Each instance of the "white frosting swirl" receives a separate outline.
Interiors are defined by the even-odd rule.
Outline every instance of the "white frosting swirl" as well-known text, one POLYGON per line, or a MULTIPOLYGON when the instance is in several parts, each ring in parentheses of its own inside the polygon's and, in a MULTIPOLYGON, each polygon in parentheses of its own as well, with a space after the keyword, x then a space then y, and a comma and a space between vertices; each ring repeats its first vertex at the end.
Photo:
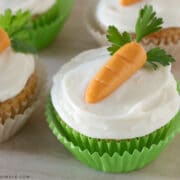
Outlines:
POLYGON ((168 2, 164 0, 144 0, 133 5, 132 5, 125 7, 120 5, 119 0, 100 0, 100 1, 97 7, 97 11, 96 14, 98 22, 104 27, 106 28, 110 25, 114 25, 121 31, 125 31, 134 32, 135 30, 135 25, 138 15, 140 8, 144 7, 145 4, 151 4, 156 12, 157 12, 158 17, 162 17, 164 21, 163 25, 165 28, 170 27, 179 27, 180 25, 179 16, 180 18, 180 11, 179 9, 180 5, 180 1, 178 0, 172 0, 168 2))
POLYGON ((33 73, 35 69, 34 58, 32 55, 30 55, 19 53, 14 52, 10 47, 0 54, 0 102, 4 102, 4 101, 16 96, 16 95, 20 93, 25 86, 29 78, 33 73))
POLYGON ((146 135, 158 129, 166 124, 175 116, 179 109, 180 105, 180 97, 176 89, 176 82, 171 72, 171 67, 161 67, 156 71, 150 70, 143 68, 137 72, 134 76, 127 81, 108 97, 102 101, 96 104, 87 104, 84 99, 85 91, 89 82, 94 76, 100 68, 110 58, 105 47, 100 49, 88 51, 79 55, 69 63, 64 66, 55 76, 53 80, 53 86, 51 92, 52 103, 58 113, 67 124, 74 129, 84 135, 95 138, 108 139, 125 139, 139 137, 146 135))
POLYGON ((21 0, 0 0, 0 13, 3 13, 6 9, 10 9, 15 13, 17 10, 22 9, 23 11, 30 10, 32 14, 33 15, 40 14, 46 11, 50 8, 55 4, 56 0, 23 0, 25 1, 21 0))

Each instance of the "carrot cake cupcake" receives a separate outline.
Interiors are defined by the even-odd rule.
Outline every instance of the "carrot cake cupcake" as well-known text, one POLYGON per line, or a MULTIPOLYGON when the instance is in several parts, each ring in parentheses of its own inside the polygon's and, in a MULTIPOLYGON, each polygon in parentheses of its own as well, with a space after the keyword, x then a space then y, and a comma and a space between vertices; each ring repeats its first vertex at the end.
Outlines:
POLYGON ((26 40, 26 33, 24 33, 24 29, 28 26, 28 13, 23 13, 19 11, 18 14, 13 15, 7 10, 5 15, 0 15, 0 142, 5 141, 15 134, 25 123, 27 119, 33 111, 37 104, 42 93, 42 88, 44 81, 41 76, 45 77, 44 76, 42 68, 38 65, 39 63, 35 61, 35 56, 31 53, 33 48, 30 48, 30 42, 26 40), (23 50, 29 54, 26 54, 19 51, 24 47, 23 50))
POLYGON ((63 66, 59 72, 54 77, 46 114, 49 125, 53 132, 57 137, 75 156, 79 160, 96 169, 111 172, 126 172, 141 168, 156 158, 161 151, 165 148, 168 143, 180 130, 180 115, 179 111, 180 105, 180 97, 177 89, 177 82, 171 72, 171 64, 176 60, 163 49, 157 47, 147 50, 140 44, 143 38, 160 29, 163 19, 157 18, 152 6, 145 6, 139 15, 136 28, 136 40, 132 40, 130 34, 125 32, 121 33, 113 26, 109 27, 107 36, 112 45, 110 48, 103 48, 87 51, 74 58, 70 62, 63 66), (151 27, 145 26, 147 23, 151 27))
POLYGON ((31 33, 31 39, 33 39, 34 43, 34 45, 38 50, 46 47, 55 39, 68 16, 70 12, 72 5, 72 0, 65 0, 67 1, 59 0, 24 0, 26 1, 18 0, 9 1, 5 0, 1 0, 0 3, 0 13, 4 13, 6 9, 12 9, 10 10, 14 13, 18 11, 20 9, 23 11, 30 11, 33 21, 33 29, 31 33))
POLYGON ((99 1, 94 1, 94 5, 90 11, 88 12, 88 16, 87 21, 88 29, 100 44, 107 44, 105 36, 109 25, 115 25, 119 31, 126 31, 134 34, 135 30, 134 28, 136 22, 136 18, 139 12, 139 9, 143 7, 144 5, 148 4, 152 5, 156 12, 158 16, 163 17, 164 21, 163 28, 162 30, 151 35, 143 39, 143 42, 151 47, 154 45, 159 45, 175 55, 177 55, 180 44, 180 21, 179 23, 180 12, 178 7, 180 6, 180 0, 174 0, 167 2, 163 0, 115 0, 111 1, 107 0, 101 0, 99 1))

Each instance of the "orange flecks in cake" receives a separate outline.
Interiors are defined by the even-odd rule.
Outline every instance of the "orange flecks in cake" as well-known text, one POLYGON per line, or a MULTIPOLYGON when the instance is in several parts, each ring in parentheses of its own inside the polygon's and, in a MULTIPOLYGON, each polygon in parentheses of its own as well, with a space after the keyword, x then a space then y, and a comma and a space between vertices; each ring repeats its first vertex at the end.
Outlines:
POLYGON ((143 0, 120 0, 120 4, 124 6, 128 6, 136 3, 141 1, 143 0))
POLYGON ((8 36, 7 32, 6 32, 2 29, 0 27, 0 53, 4 51, 5 49, 9 47, 11 43, 10 42, 9 36, 8 36))
POLYGON ((132 75, 144 65, 147 59, 146 51, 144 49, 140 44, 135 42, 132 42, 125 45, 118 50, 108 61, 100 70, 95 76, 90 83, 86 91, 85 96, 85 101, 88 103, 96 103, 102 100, 108 96, 124 82, 129 79, 132 75))

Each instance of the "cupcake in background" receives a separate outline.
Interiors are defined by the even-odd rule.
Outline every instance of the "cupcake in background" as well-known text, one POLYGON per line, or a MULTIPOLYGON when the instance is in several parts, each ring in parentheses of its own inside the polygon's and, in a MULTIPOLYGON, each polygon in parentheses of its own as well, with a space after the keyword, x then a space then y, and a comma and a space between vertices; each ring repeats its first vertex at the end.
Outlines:
POLYGON ((136 19, 140 8, 147 4, 152 5, 158 16, 163 17, 164 22, 162 30, 151 35, 143 39, 143 43, 147 46, 151 47, 156 46, 160 46, 168 51, 172 54, 177 56, 178 50, 180 46, 180 24, 179 20, 180 14, 179 8, 180 4, 179 0, 166 1, 162 0, 121 0, 115 0, 111 1, 107 0, 102 0, 98 1, 94 1, 92 8, 88 13, 87 18, 87 25, 90 32, 101 45, 104 45, 108 43, 105 36, 106 36, 107 30, 109 25, 113 25, 117 27, 119 31, 123 32, 124 31, 131 32, 134 36, 136 19))
POLYGON ((35 51, 33 44, 30 40, 28 30, 31 30, 32 26, 31 20, 31 16, 29 12, 25 12, 19 11, 14 14, 10 10, 6 10, 4 15, 0 15, 0 142, 6 141, 22 128, 25 123, 37 106, 44 92, 45 86, 45 75, 43 67, 38 61, 33 54, 35 51))
POLYGON ((0 3, 0 13, 4 13, 5 9, 10 9, 14 13, 20 9, 23 11, 30 11, 33 24, 33 28, 30 34, 33 41, 34 47, 38 50, 45 48, 50 44, 51 44, 58 34, 60 30, 63 26, 70 12, 72 6, 73 0, 65 0, 67 1, 59 0, 28 0, 24 1, 20 0, 15 0, 11 1, 1 0, 0 3))
POLYGON ((40 1, 34 0, 30 0, 22 1, 18 0, 8 1, 4 1, 2 0, 0 3, 0 13, 2 13, 7 9, 11 9, 12 12, 15 13, 20 9, 22 9, 24 11, 30 11, 33 17, 37 17, 46 12, 54 6, 56 2, 56 0, 41 0, 41 4, 40 5, 40 1))
POLYGON ((126 31, 129 32, 134 33, 134 29, 136 21, 136 17, 138 16, 139 10, 140 9, 145 6, 148 2, 149 4, 151 0, 146 0, 138 1, 132 4, 126 5, 126 6, 122 4, 120 0, 109 1, 107 0, 100 0, 97 5, 96 10, 96 19, 100 26, 102 32, 106 33, 110 25, 114 25, 120 32, 126 31))
POLYGON ((109 26, 107 38, 112 45, 107 52, 107 47, 86 51, 72 59, 69 63, 65 64, 53 78, 53 83, 47 107, 47 120, 52 131, 61 143, 80 161, 95 169, 108 172, 128 172, 133 170, 142 168, 156 158, 180 130, 180 115, 179 110, 180 106, 179 85, 171 72, 171 64, 176 60, 163 49, 156 47, 147 51, 140 43, 146 36, 161 29, 162 19, 157 17, 151 6, 145 6, 139 15, 136 28, 136 40, 132 39, 130 34, 126 32, 121 33, 113 26, 109 26))

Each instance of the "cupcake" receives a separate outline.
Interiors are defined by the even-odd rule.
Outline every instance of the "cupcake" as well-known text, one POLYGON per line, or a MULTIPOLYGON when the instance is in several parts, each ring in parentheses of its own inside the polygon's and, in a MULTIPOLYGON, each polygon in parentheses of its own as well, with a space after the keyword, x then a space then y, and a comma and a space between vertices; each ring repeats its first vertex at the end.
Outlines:
POLYGON ((55 38, 64 24, 70 12, 72 5, 72 0, 68 0, 64 1, 60 0, 42 0, 44 1, 30 0, 23 1, 21 0, 17 0, 9 1, 4 0, 0 1, 0 13, 4 13, 6 9, 10 9, 14 13, 18 11, 20 9, 23 11, 30 11, 33 25, 33 29, 31 33, 31 39, 33 39, 34 46, 35 46, 37 50, 40 50, 46 47, 51 43, 52 43, 55 38))
POLYGON ((44 90, 44 71, 39 63, 35 58, 34 54, 30 54, 34 48, 30 48, 30 42, 26 39, 26 35, 25 30, 29 23, 27 14, 19 11, 18 14, 11 16, 10 11, 6 11, 6 15, 0 15, 0 79, 0 142, 3 142, 7 140, 20 130, 26 122, 29 117, 34 110, 40 100, 42 96, 42 87, 44 90), (20 48, 24 50, 23 52, 20 52, 20 48), (27 54, 24 53, 26 50, 27 54), (7 31, 6 33, 5 28, 7 31))
POLYGON ((107 38, 112 43, 107 52, 107 47, 87 51, 79 55, 63 66, 61 70, 53 77, 53 84, 48 102, 46 114, 49 126, 58 139, 80 161, 95 169, 108 172, 128 172, 143 167, 155 159, 166 146, 180 130, 180 115, 179 111, 180 105, 179 87, 171 71, 171 64, 176 60, 163 49, 156 47, 147 51, 140 43, 143 38, 159 29, 162 19, 156 18, 156 15, 151 6, 145 6, 140 13, 136 29, 136 40, 132 41, 130 33, 121 33, 113 26, 109 27, 107 38), (147 23, 149 26, 143 26, 147 23))
POLYGON ((149 45, 150 47, 159 45, 175 55, 177 55, 177 50, 180 46, 180 25, 179 20, 180 12, 178 8, 180 5, 180 1, 176 0, 173 0, 169 2, 165 2, 164 0, 129 0, 116 0, 112 1, 106 0, 102 0, 98 1, 94 1, 93 5, 88 13, 87 20, 88 29, 100 44, 107 44, 105 36, 109 25, 113 25, 117 27, 119 31, 123 32, 124 31, 131 32, 134 36, 136 19, 140 8, 142 8, 145 4, 149 4, 153 6, 159 17, 163 17, 164 21, 163 29, 162 30, 151 35, 143 40, 143 41, 146 46, 149 45))

